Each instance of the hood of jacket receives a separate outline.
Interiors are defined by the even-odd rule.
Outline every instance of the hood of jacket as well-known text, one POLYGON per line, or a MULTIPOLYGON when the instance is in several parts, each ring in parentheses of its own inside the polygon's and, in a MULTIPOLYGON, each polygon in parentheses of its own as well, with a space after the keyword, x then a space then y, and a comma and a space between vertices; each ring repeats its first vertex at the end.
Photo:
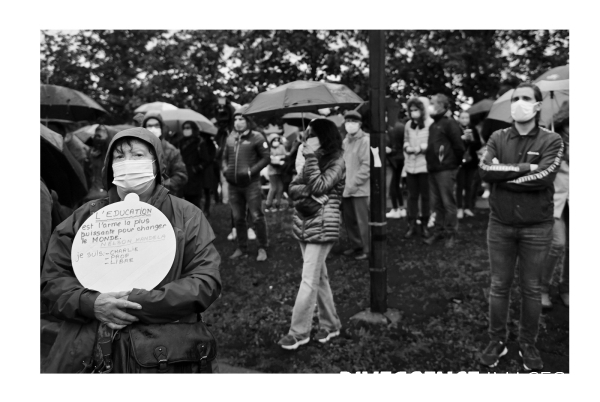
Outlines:
POLYGON ((147 121, 152 118, 158 120, 161 128, 162 132, 164 128, 164 122, 162 117, 159 112, 155 111, 150 111, 146 113, 142 122, 142 127, 145 127, 147 121))
MULTIPOLYGON (((141 127, 136 127, 119 132, 113 137, 109 145, 105 159, 102 174, 104 188, 108 191, 113 186, 112 182, 114 178, 112 167, 112 159, 113 149, 115 142, 124 137, 132 137, 144 141, 153 149, 157 159, 158 168, 157 171, 161 173, 165 171, 163 150, 160 138, 156 137, 153 133, 146 129, 141 127)), ((156 179, 158 183, 163 183, 162 174, 157 174, 156 179)))

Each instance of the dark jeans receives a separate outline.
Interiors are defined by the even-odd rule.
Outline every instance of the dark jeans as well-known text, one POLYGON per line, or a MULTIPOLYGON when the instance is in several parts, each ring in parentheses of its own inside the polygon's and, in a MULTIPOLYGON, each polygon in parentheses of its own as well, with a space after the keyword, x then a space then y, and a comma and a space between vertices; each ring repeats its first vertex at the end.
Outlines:
POLYGON ((407 215, 408 219, 413 221, 417 219, 419 210, 418 206, 419 196, 421 199, 421 216, 424 220, 428 220, 430 213, 430 194, 428 173, 423 173, 415 174, 407 173, 406 179, 408 191, 408 202, 407 215))
POLYGON ((429 173, 429 180, 431 200, 431 205, 433 210, 436 214, 434 231, 438 234, 456 234, 458 228, 457 209, 454 192, 457 172, 458 169, 455 169, 429 173))
POLYGON ((390 184, 389 195, 391 199, 393 209, 397 209, 403 205, 403 201, 402 192, 400 187, 401 181, 401 175, 403 168, 403 161, 396 161, 397 165, 396 167, 392 166, 392 176, 390 184))
POLYGON ((542 278, 542 292, 549 293, 549 289, 555 268, 560 264, 562 258, 563 264, 559 285, 559 293, 569 293, 569 207, 567 202, 564 208, 560 219, 555 219, 553 229, 553 236, 550 250, 544 263, 542 278))
POLYGON ((262 208, 262 199, 260 181, 251 182, 247 187, 239 187, 229 184, 229 201, 231 206, 237 234, 237 242, 238 246, 242 251, 246 252, 248 248, 246 210, 248 209, 255 227, 259 248, 267 249, 268 245, 267 230, 266 220, 262 208))
POLYGON ((457 208, 463 208, 463 190, 464 192, 464 208, 472 210, 474 208, 474 204, 475 198, 473 197, 473 193, 475 190, 475 176, 478 172, 478 168, 468 168, 466 169, 461 167, 458 171, 457 176, 456 196, 457 208))
POLYGON ((506 225, 490 220, 488 228, 488 244, 491 272, 491 284, 489 302, 489 333, 491 339, 506 342, 508 334, 507 325, 509 310, 510 292, 516 265, 519 275, 519 284, 521 291, 521 307, 519 333, 519 343, 535 344, 537 339, 539 318, 541 311, 541 283, 543 262, 550 248, 552 237, 553 222, 542 223, 520 228, 506 225))
POLYGON ((369 197, 344 197, 342 200, 342 207, 343 219, 349 239, 354 250, 358 252, 362 252, 368 254, 370 249, 370 242, 369 237, 370 229, 368 224, 369 220, 369 197))

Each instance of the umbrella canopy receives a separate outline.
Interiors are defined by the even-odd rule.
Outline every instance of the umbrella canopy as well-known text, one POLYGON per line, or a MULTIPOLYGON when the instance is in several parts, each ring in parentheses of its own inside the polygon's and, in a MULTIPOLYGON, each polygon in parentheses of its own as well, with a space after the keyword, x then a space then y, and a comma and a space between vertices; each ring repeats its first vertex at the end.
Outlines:
POLYGON ((90 120, 94 120, 108 113, 107 111, 91 98, 78 91, 68 88, 60 86, 42 84, 40 96, 41 114, 41 119, 59 119, 73 121, 90 120))
POLYGON ((75 207, 80 200, 86 195, 87 189, 85 176, 82 168, 63 143, 62 149, 56 146, 56 141, 59 137, 62 141, 62 136, 54 132, 41 124, 40 149, 40 175, 49 189, 56 191, 60 203, 71 208, 75 207))
POLYGON ((325 116, 309 112, 303 113, 305 112, 295 112, 293 113, 288 113, 282 116, 282 119, 286 120, 291 119, 301 119, 301 118, 305 119, 312 120, 316 118, 321 118, 325 116))
POLYGON ((554 68, 546 72, 537 78, 533 82, 543 91, 560 91, 569 90, 569 65, 565 65, 554 68))
POLYGON ((170 110, 174 110, 178 109, 177 107, 169 103, 164 102, 160 102, 156 101, 158 102, 147 103, 140 106, 134 110, 134 113, 146 113, 150 111, 158 111, 158 112, 170 110))
POLYGON ((193 121, 198 124, 200 131, 207 133, 211 135, 216 135, 218 130, 216 126, 206 117, 199 113, 189 109, 178 109, 172 110, 161 111, 160 114, 165 124, 174 132, 182 132, 181 125, 186 121, 193 121))
POLYGON ((248 116, 266 115, 279 112, 283 113, 317 111, 318 109, 336 106, 342 106, 355 107, 363 103, 363 100, 346 86, 341 84, 336 84, 311 81, 295 81, 262 93, 255 97, 244 114, 248 116))
MULTIPOLYGON (((542 105, 540 122, 549 126, 551 126, 553 116, 559 109, 562 103, 569 98, 569 90, 561 90, 559 91, 542 91, 543 98, 542 105)), ((503 121, 508 123, 512 123, 511 110, 511 97, 515 90, 513 89, 508 91, 495 101, 488 115, 488 118, 503 121)))
POLYGON ((64 146, 64 141, 63 137, 59 134, 48 128, 44 125, 40 123, 41 137, 45 139, 59 150, 62 151, 64 146))
POLYGON ((483 99, 475 104, 466 111, 470 114, 468 115, 474 115, 480 113, 484 113, 490 111, 491 107, 494 102, 494 100, 490 99, 483 99))
MULTIPOLYGON (((75 136, 84 143, 92 137, 93 137, 99 124, 94 124, 90 125, 84 126, 80 128, 73 132, 74 137, 75 136)), ((104 125, 108 132, 110 139, 117 133, 126 129, 135 127, 130 125, 124 124, 116 125, 112 126, 108 125, 104 125)))

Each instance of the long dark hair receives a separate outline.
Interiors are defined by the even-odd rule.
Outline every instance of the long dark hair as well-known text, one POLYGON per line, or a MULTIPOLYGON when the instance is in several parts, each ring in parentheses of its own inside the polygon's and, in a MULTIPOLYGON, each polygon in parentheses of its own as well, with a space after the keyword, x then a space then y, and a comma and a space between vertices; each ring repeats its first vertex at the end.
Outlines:
POLYGON ((189 137, 196 137, 200 138, 200 131, 197 123, 193 121, 186 121, 181 125, 182 133, 183 131, 183 127, 187 124, 189 124, 191 126, 192 132, 192 136, 189 137))
POLYGON ((417 119, 417 128, 422 129, 424 128, 424 124, 426 112, 425 111, 425 107, 422 101, 416 97, 412 97, 407 103, 407 108, 410 120, 414 120, 410 117, 410 108, 413 106, 417 108, 420 112, 421 114, 419 119, 417 119))
POLYGON ((330 120, 323 118, 313 120, 309 124, 309 126, 319 139, 320 145, 320 149, 322 150, 324 155, 327 155, 342 151, 342 137, 336 125, 330 120))

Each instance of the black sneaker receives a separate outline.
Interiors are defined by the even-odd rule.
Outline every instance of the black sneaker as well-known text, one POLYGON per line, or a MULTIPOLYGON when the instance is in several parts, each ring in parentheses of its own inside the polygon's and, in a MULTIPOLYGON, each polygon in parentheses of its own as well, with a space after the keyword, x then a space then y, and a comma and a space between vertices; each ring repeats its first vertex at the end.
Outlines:
POLYGON ((489 367, 494 367, 499 363, 499 358, 507 354, 508 350, 504 343, 496 340, 492 340, 481 354, 479 359, 480 363, 489 367))
POLYGON ((520 348, 519 354, 523 359, 523 364, 524 368, 528 371, 537 370, 541 370, 543 367, 543 363, 538 350, 533 344, 529 344, 521 343, 520 348))

